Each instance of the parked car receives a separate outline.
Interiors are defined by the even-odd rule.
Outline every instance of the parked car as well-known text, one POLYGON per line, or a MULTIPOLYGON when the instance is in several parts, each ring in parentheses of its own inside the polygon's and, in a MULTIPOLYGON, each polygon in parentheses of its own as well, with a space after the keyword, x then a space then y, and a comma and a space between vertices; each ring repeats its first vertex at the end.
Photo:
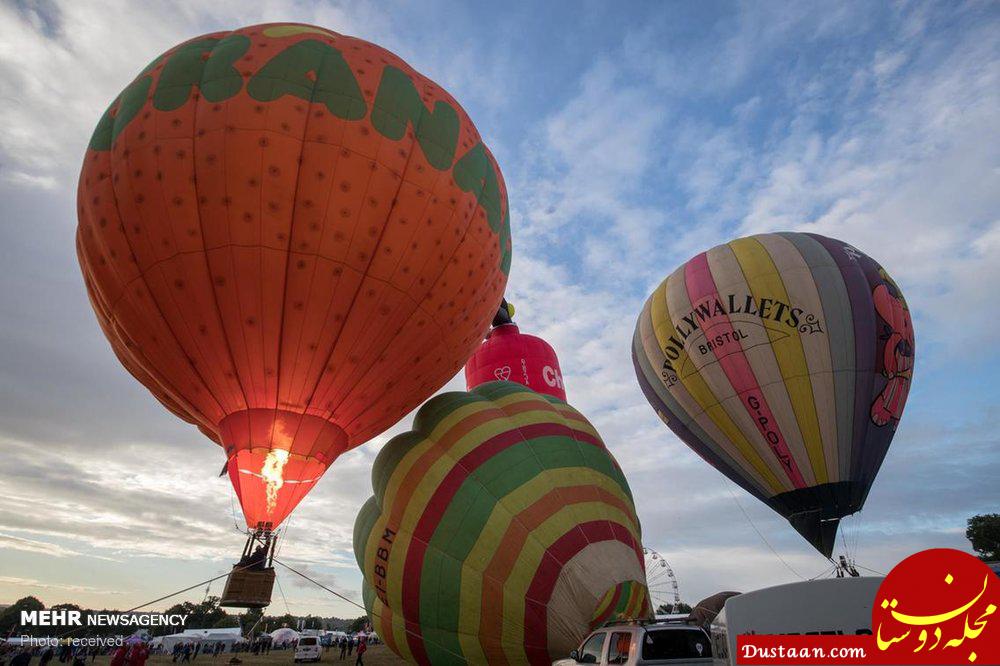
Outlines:
POLYGON ((318 636, 302 636, 299 639, 295 649, 294 658, 294 662, 313 661, 320 661, 322 656, 323 649, 318 636))
POLYGON ((634 621, 608 624, 592 632, 568 658, 554 662, 554 666, 573 666, 583 664, 637 666, 654 665, 691 666, 712 664, 711 642, 708 635, 702 628, 679 621, 634 621))

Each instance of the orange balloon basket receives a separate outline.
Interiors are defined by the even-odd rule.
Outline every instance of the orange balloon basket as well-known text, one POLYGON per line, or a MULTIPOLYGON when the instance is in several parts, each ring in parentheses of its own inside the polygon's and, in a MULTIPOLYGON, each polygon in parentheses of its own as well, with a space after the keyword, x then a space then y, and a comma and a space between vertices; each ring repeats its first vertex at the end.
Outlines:
POLYGON ((267 528, 259 527, 249 534, 241 559, 233 568, 227 579, 219 606, 242 608, 263 608, 269 605, 276 576, 273 566, 273 554, 277 538, 270 530, 269 524, 267 528))

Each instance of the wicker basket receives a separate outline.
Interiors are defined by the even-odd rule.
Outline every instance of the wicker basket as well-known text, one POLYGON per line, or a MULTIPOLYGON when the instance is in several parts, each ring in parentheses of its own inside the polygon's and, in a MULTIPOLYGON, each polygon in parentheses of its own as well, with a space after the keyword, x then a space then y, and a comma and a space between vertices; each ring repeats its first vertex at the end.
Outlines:
POLYGON ((230 573, 220 602, 221 606, 230 607, 253 608, 263 608, 270 604, 275 577, 274 568, 256 569, 240 569, 237 564, 230 573))

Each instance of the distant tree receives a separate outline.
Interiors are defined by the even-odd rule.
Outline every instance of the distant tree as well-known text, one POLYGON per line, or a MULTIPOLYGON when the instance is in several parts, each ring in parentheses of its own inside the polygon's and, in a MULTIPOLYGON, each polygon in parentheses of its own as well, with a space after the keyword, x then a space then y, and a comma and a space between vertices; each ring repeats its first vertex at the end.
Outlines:
POLYGON ((304 629, 323 629, 323 619, 315 616, 310 615, 305 618, 304 629))
POLYGON ((254 633, 259 633, 263 631, 264 623, 259 621, 264 617, 263 609, 256 609, 252 608, 247 610, 239 616, 240 621, 245 632, 249 631, 253 629, 254 633))
MULTIPOLYGON (((21 611, 25 611, 29 612, 33 611, 44 610, 44 604, 33 596, 28 596, 20 599, 0 612, 0 635, 5 636, 9 634, 16 628, 20 626, 20 617, 21 611)), ((31 633, 29 627, 27 633, 31 633)))
POLYGON ((674 605, 668 604, 662 604, 658 606, 655 612, 661 614, 668 614, 675 613, 673 614, 690 613, 692 608, 688 603, 680 602, 674 605))
POLYGON ((326 624, 330 630, 341 631, 346 631, 350 621, 335 617, 331 618, 327 618, 326 624))
MULTIPOLYGON (((205 628, 193 623, 197 621, 195 614, 196 606, 191 602, 183 602, 172 606, 166 609, 164 613, 170 615, 183 615, 189 617, 185 624, 185 628, 205 628)), ((176 632, 177 628, 166 626, 160 627, 152 627, 150 631, 154 636, 171 634, 176 632)))
POLYGON ((191 602, 184 602, 182 603, 173 605, 164 612, 167 614, 188 614, 193 612, 196 606, 191 602))
POLYGON ((181 614, 189 616, 184 627, 188 629, 203 629, 213 627, 228 614, 219 606, 220 597, 210 596, 198 604, 187 602, 176 604, 164 612, 168 614, 181 614))
POLYGON ((985 561, 991 561, 1000 560, 1000 514, 993 513, 974 516, 968 519, 967 524, 966 536, 981 559, 985 561))
POLYGON ((348 629, 349 632, 354 633, 362 631, 369 622, 368 616, 363 616, 354 619, 349 622, 348 629))
POLYGON ((238 616, 227 614, 229 613, 224 613, 222 617, 212 626, 215 628, 231 628, 240 626, 240 620, 238 616))

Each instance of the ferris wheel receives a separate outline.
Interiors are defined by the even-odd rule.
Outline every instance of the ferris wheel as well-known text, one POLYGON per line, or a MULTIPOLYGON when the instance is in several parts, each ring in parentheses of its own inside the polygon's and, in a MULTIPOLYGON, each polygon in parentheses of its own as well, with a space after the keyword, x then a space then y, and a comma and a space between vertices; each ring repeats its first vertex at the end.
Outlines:
POLYGON ((681 602, 677 580, 670 566, 660 553, 650 548, 643 547, 647 584, 651 602, 655 613, 662 607, 666 607, 665 611, 658 611, 669 613, 675 612, 681 602))

